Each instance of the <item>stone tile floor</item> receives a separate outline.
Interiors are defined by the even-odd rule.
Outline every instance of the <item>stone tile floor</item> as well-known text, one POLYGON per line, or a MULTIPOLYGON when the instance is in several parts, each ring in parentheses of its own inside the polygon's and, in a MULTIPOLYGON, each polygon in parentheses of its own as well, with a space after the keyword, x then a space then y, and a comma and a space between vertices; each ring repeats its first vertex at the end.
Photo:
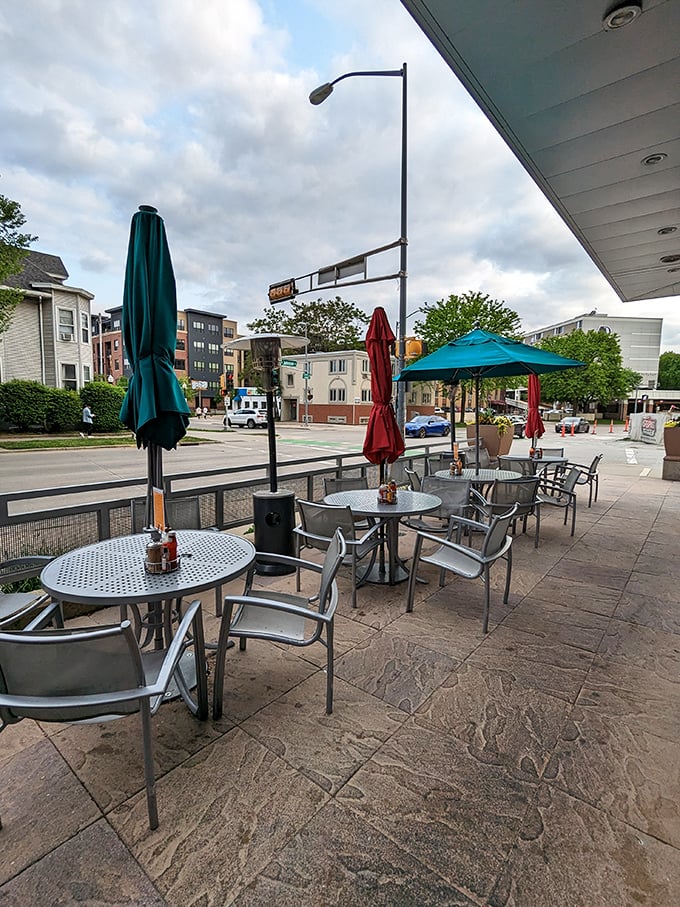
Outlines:
MULTIPOLYGON (((610 907, 680 905, 680 609, 677 577, 680 485, 619 470, 608 474, 603 463, 599 500, 588 510, 582 490, 575 537, 571 538, 559 512, 544 515, 538 551, 531 531, 515 538, 513 585, 508 607, 500 602, 502 569, 495 576, 490 633, 481 635, 482 583, 452 580, 441 590, 433 571, 419 588, 413 614, 405 614, 405 586, 361 588, 358 610, 351 611, 347 576, 340 579, 343 602, 336 624, 337 654, 334 714, 324 715, 324 650, 294 650, 257 642, 228 653, 224 719, 199 723, 178 702, 165 705, 154 719, 160 828, 149 832, 136 716, 107 725, 69 727, 21 722, 0 735, 3 785, 0 797, 0 906, 75 904, 270 907, 326 905, 488 905, 492 907, 610 907)), ((217 637, 211 595, 205 601, 206 636, 217 637)), ((406 554, 413 535, 405 530, 400 542, 406 554)), ((293 584, 289 577, 259 581, 293 584)))

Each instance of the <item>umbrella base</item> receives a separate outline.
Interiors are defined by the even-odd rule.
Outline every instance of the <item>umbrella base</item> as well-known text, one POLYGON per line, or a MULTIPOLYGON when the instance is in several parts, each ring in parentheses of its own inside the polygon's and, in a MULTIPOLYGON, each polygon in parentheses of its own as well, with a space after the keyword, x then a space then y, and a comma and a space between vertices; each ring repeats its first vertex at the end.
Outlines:
POLYGON ((406 581, 409 577, 409 571, 398 562, 393 568, 391 582, 389 572, 389 564, 386 563, 383 568, 377 561, 370 570, 359 579, 359 583, 383 584, 394 585, 406 581))

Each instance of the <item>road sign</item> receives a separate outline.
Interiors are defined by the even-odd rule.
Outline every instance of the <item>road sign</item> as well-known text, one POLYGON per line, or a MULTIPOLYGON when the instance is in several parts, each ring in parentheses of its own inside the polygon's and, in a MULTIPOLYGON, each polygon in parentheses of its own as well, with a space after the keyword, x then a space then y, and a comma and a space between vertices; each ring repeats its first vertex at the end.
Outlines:
POLYGON ((305 380, 307 380, 311 378, 311 373, 305 372, 303 372, 302 377, 305 380))
POLYGON ((287 367, 296 367, 297 365, 298 364, 296 360, 284 359, 281 360, 281 365, 287 367))

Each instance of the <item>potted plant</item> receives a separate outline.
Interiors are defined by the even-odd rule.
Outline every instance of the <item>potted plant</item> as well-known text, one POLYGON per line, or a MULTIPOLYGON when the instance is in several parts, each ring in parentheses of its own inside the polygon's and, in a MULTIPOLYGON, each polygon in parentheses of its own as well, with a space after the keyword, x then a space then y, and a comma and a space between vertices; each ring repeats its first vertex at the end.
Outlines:
MULTIPOLYGON (((479 411, 479 436, 487 450, 491 459, 495 459, 499 454, 504 455, 509 452, 513 438, 512 421, 505 415, 495 415, 489 408, 479 411)), ((476 433, 476 424, 468 424, 466 428, 468 441, 474 444, 476 433)))
POLYGON ((674 459, 680 459, 680 415, 670 419, 664 423, 664 444, 666 457, 674 459))

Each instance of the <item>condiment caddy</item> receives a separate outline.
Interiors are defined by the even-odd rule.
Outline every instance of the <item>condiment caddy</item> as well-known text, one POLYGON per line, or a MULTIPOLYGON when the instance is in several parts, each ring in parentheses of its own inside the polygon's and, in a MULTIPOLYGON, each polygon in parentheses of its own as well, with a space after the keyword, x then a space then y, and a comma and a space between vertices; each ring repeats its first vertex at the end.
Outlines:
POLYGON ((146 554, 144 564, 147 573, 156 574, 172 572, 178 569, 180 565, 180 558, 178 553, 176 533, 167 527, 162 533, 157 529, 151 530, 151 538, 146 547, 146 554))
POLYGON ((391 480, 378 486, 378 503, 385 504, 397 504, 397 486, 395 480, 391 480))

